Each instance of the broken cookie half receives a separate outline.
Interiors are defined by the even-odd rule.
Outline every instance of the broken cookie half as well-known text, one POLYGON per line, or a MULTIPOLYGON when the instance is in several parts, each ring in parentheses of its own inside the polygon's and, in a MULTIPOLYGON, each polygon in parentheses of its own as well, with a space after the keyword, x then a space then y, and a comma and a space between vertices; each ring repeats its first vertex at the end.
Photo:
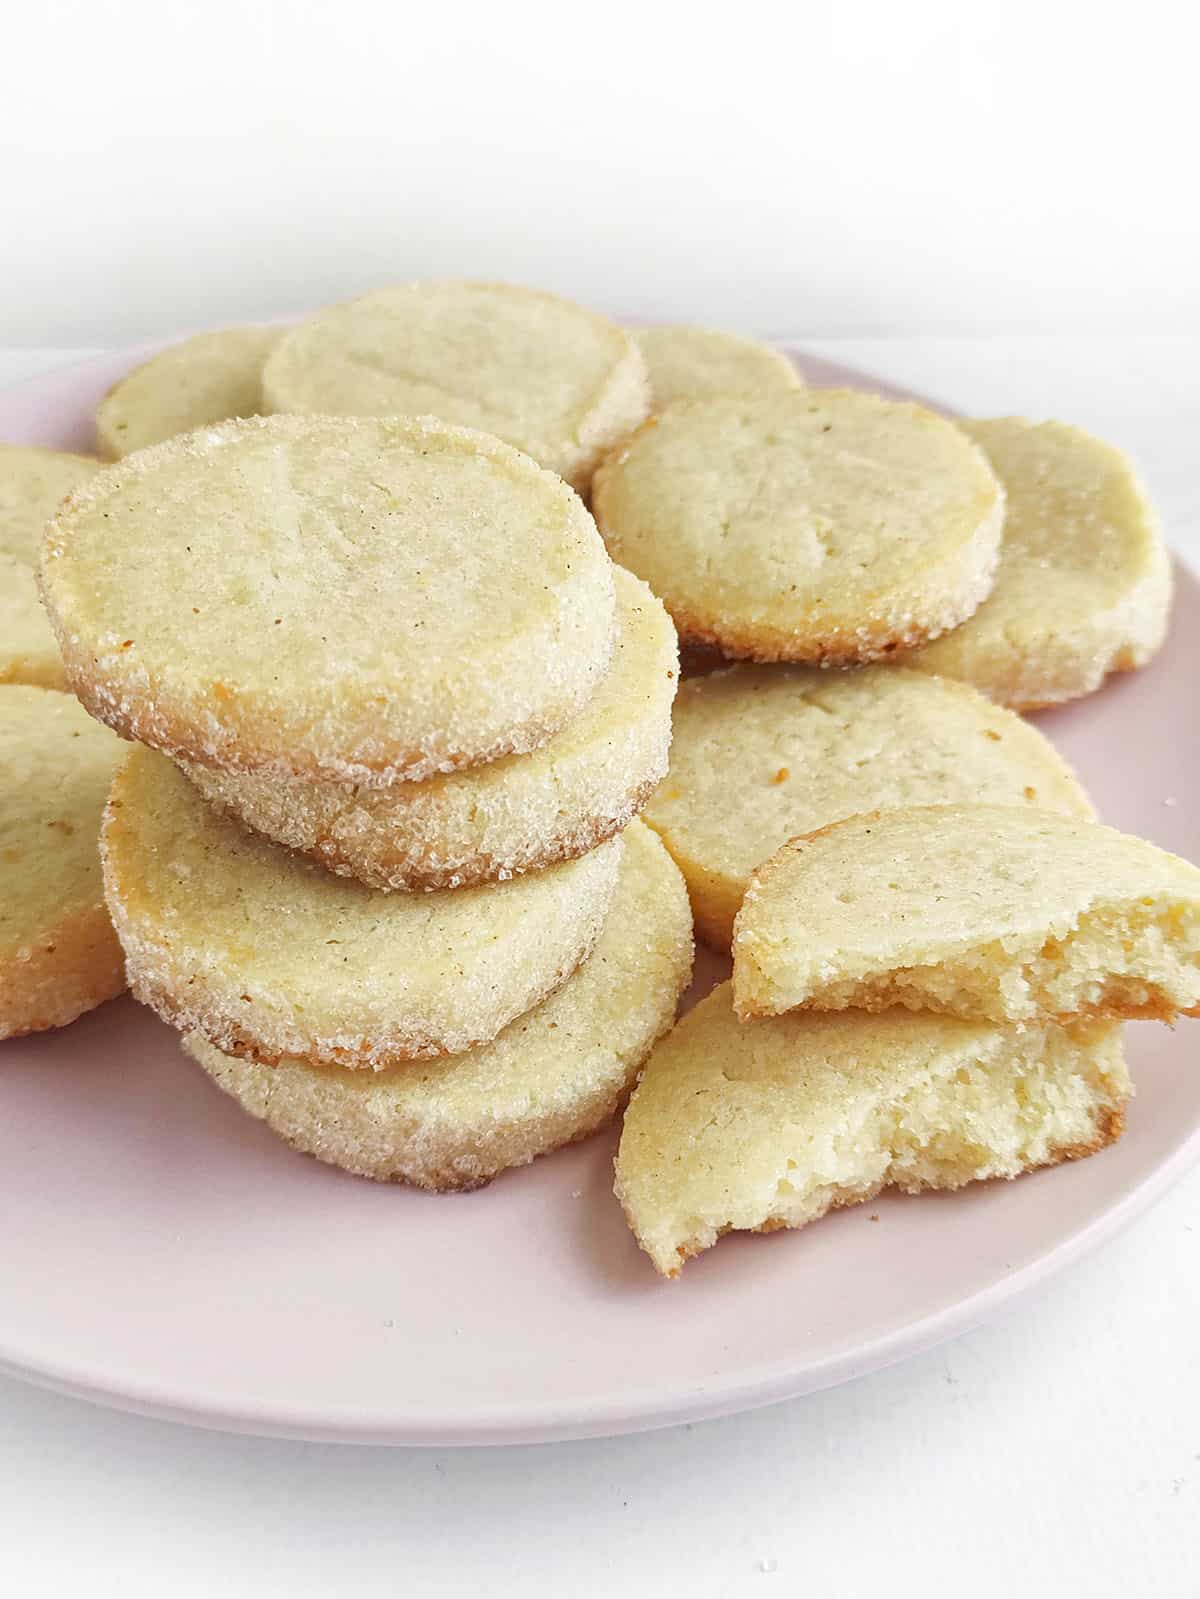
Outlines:
POLYGON ((791 841, 755 872, 734 928, 734 1007, 741 1018, 777 1015, 794 1009, 879 1011, 895 1006, 1000 1022, 1069 1021, 1078 1017, 1170 1020, 1200 1011, 1200 869, 1146 842, 1084 819, 1028 809, 953 804, 895 809, 860 815, 791 841))
POLYGON ((802 1227, 833 1208, 866 1200, 889 1186, 903 1190, 956 1189, 976 1179, 1004 1177, 1094 1153, 1118 1137, 1131 1088, 1116 1024, 1098 1022, 1017 1028, 895 1009, 882 1013, 802 1013, 748 1023, 737 1020, 727 982, 694 1009, 653 1051, 627 1112, 616 1162, 616 1193, 638 1242, 661 1274, 669 1277, 728 1231, 802 1227))

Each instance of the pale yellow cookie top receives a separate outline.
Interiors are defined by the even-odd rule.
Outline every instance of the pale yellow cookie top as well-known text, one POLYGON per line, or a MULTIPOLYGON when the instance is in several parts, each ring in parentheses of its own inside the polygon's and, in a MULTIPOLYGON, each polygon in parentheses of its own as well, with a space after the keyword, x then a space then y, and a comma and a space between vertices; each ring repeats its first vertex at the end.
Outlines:
POLYGON ((795 365, 785 354, 760 341, 729 332, 685 325, 668 325, 632 330, 647 363, 653 408, 658 411, 680 399, 696 399, 714 395, 751 393, 767 389, 794 389, 803 383, 795 365))
POLYGON ((373 783, 415 777, 542 744, 584 705, 608 665, 614 628, 611 565, 586 509, 563 482, 497 440, 434 420, 279 417, 230 422, 155 446, 106 469, 75 495, 46 534, 41 581, 73 687, 94 714, 139 740, 202 764, 373 783))
POLYGON ((127 749, 112 733, 91 719, 72 696, 32 686, 0 686, 0 955, 11 960, 70 918, 103 904, 98 839, 101 817, 110 783, 127 749))
POLYGON ((576 967, 598 936, 615 889, 622 845, 618 837, 582 858, 504 883, 431 894, 380 894, 248 831, 214 811, 172 763, 154 752, 137 747, 128 757, 114 784, 102 840, 107 898, 127 958, 133 991, 185 1027, 198 1028, 223 1049, 242 1038, 261 1059, 297 1054, 354 1066, 382 1067, 399 1059, 453 1052, 489 1038, 576 967))
POLYGON ((428 414, 493 433, 582 488, 597 455, 637 425, 648 412, 648 392, 643 359, 632 337, 617 325, 567 300, 510 284, 459 282, 408 282, 320 312, 288 333, 268 361, 263 376, 265 402, 274 411, 363 415, 428 414))
POLYGON ((1061 756, 1036 728, 960 683, 884 666, 834 673, 813 668, 742 665, 684 682, 676 702, 670 770, 645 812, 683 868, 717 939, 727 941, 750 874, 789 839, 854 814, 889 806, 975 800, 1092 815, 1087 797, 1061 756))
POLYGON ((786 845, 754 874, 736 923, 733 946, 735 999, 740 1013, 773 1013, 808 1004, 834 1010, 844 1004, 926 1003, 931 1009, 965 1012, 974 1002, 1012 1021, 1045 1013, 1051 995, 1068 995, 1050 1010, 1122 1014, 1129 997, 1107 1010, 1106 979, 1116 973, 1154 982, 1159 966, 1169 982, 1183 981, 1189 992, 1175 1001, 1183 1009, 1200 1004, 1200 868, 1142 840, 1076 817, 1011 807, 959 804, 892 809, 851 817, 786 845))
POLYGON ((1024 706, 1052 703, 1094 690, 1112 668, 1142 665, 1163 639, 1170 596, 1170 566, 1155 512, 1131 462, 1121 451, 1077 428, 1058 422, 1035 423, 1013 417, 958 424, 984 451, 1005 488, 1007 503, 1004 539, 992 593, 968 623, 913 656, 914 666, 970 681, 1001 702, 1024 706))
POLYGON ((262 404, 261 374, 265 359, 283 334, 281 329, 244 326, 199 334, 161 351, 118 381, 102 400, 96 412, 97 443, 108 459, 116 459, 181 433, 229 419, 256 415, 262 404))
POLYGON ((33 567, 37 564, 44 529, 65 497, 101 469, 101 463, 88 457, 36 447, 0 443, 0 552, 33 567))
POLYGON ((687 638, 716 644, 731 655, 844 663, 872 658, 936 635, 971 613, 989 589, 1001 532, 1004 496, 984 456, 953 424, 920 407, 847 390, 801 389, 676 403, 655 417, 605 460, 595 479, 592 507, 614 558, 650 582, 687 638))

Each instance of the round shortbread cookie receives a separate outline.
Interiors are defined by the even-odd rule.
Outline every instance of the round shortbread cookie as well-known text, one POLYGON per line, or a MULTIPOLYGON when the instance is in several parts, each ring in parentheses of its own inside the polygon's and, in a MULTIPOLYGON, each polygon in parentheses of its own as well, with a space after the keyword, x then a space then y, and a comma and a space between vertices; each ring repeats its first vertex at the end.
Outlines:
POLYGON ((664 602, 687 642, 714 644, 730 657, 852 665, 923 643, 966 620, 990 591, 1003 524, 1003 493, 982 452, 953 424, 920 407, 844 390, 802 390, 679 402, 650 420, 597 470, 592 493, 593 512, 614 558, 647 580, 664 602))
POLYGON ((408 283, 323 311, 288 332, 267 363, 263 375, 264 398, 270 411, 348 415, 433 414, 449 422, 486 431, 512 444, 584 492, 600 457, 644 420, 650 405, 644 360, 632 337, 613 323, 565 299, 505 284, 454 281, 408 283))
POLYGON ((106 469, 73 496, 47 531, 40 577, 72 687, 91 713, 127 736, 202 765, 379 786, 538 747, 582 709, 610 663, 614 612, 612 568, 588 512, 563 482, 495 439, 433 420, 274 417, 230 422, 153 447, 106 469))
POLYGON ((191 764, 184 768, 205 796, 249 826, 290 847, 315 856, 334 871, 386 889, 441 889, 506 878, 583 854, 621 830, 643 806, 666 772, 679 659, 675 631, 661 604, 641 581, 616 567, 617 638, 612 667, 584 711, 542 749, 416 783, 398 783, 383 791, 222 773, 191 764))
POLYGON ((1033 807, 1090 818, 1093 808, 1067 765, 1039 731, 966 685, 883 666, 848 673, 743 665, 684 682, 676 702, 670 771, 646 809, 646 819, 661 834, 688 881, 699 932, 715 949, 726 949, 752 871, 791 838, 860 812, 901 805, 968 800, 1033 807))
POLYGON ((684 1263, 732 1230, 766 1231, 804 1226, 833 1208, 865 1201, 889 1186, 908 1192, 958 1188, 973 1180, 1014 1177, 1031 1169, 1093 1154, 1120 1136, 1131 1087, 1116 1025, 1011 1028, 896 1010, 881 1014, 792 1015, 751 1023, 740 1023, 731 1007, 730 984, 723 984, 689 1014, 652 1053, 626 1114, 616 1165, 616 1192, 639 1243, 662 1274, 675 1277, 684 1263))
POLYGON ((589 1134, 608 1122, 624 1100, 649 1049, 670 1026, 692 965, 691 925, 686 894, 677 870, 652 833, 635 823, 627 831, 616 897, 595 951, 554 995, 512 1023, 489 1044, 431 1063, 414 1063, 373 1075, 291 1059, 269 1066, 223 1054, 193 1033, 184 1046, 225 1091, 293 1147, 362 1176, 443 1191, 476 1188, 497 1174, 589 1134))
POLYGON ((1174 1020, 1179 1013, 1200 1015, 1200 868, 1134 837, 1077 817, 997 806, 955 804, 894 809, 854 816, 788 843, 754 873, 734 926, 734 1005, 742 1017, 772 1015, 796 1008, 881 1010, 894 1005, 998 1022, 1067 1021, 1077 1018, 1174 1020))
POLYGON ((788 356, 764 343, 728 332, 678 325, 632 330, 646 362, 650 383, 652 409, 659 411, 678 400, 801 387, 802 379, 788 356))
POLYGON ((270 1062, 292 1055, 345 1066, 378 1069, 405 1060, 459 1052, 487 1040, 555 989, 592 949, 615 891, 621 848, 619 837, 581 858, 499 884, 426 895, 383 895, 332 873, 219 815, 167 759, 141 748, 131 754, 115 780, 101 836, 106 892, 135 995, 182 1031, 199 1031, 220 1049, 270 1062))
POLYGON ((0 443, 0 683, 25 683, 51 688, 66 688, 66 677, 56 640, 37 591, 36 570, 44 527, 68 493, 100 469, 100 463, 82 456, 40 448, 0 443))
POLYGON ((96 411, 97 444, 102 454, 111 461, 193 429, 258 414, 262 407, 261 375, 264 361, 283 335, 283 329, 247 326, 200 334, 167 348, 132 370, 109 390, 96 411))
POLYGON ((1076 428, 1055 422, 1035 424, 1017 417, 959 424, 985 451, 1008 496, 1004 538, 992 594, 963 627, 914 655, 909 665, 971 682, 998 702, 1026 710, 1079 697, 1096 690, 1110 672, 1139 668, 1153 656, 1165 637, 1172 587, 1170 560, 1154 510, 1132 464, 1122 452, 1076 428))
POLYGON ((120 741, 92 720, 71 696, 32 686, 0 686, 0 1039, 61 1026, 118 994, 125 986, 122 954, 105 907, 97 840, 109 784, 125 753, 120 741))

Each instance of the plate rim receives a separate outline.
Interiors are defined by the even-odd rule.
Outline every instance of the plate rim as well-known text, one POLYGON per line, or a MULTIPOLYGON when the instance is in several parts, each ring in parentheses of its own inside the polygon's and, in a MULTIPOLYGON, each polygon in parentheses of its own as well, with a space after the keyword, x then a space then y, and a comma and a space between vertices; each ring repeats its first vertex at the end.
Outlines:
POLYGON ((559 1404, 553 1414, 533 1420, 530 1408, 475 1407, 476 1420, 465 1424, 457 1413, 406 1424, 385 1416, 365 1421, 359 1416, 334 1419, 326 1404, 324 1417, 300 1404, 286 1414, 276 1406, 270 1414, 247 1407, 198 1407, 182 1398, 128 1384, 104 1383, 56 1368, 15 1361, 0 1348, 0 1374, 71 1398, 142 1417, 244 1436, 364 1446, 432 1448, 528 1445, 630 1435, 747 1412, 828 1389, 887 1368, 950 1341, 1031 1298, 1042 1285, 1073 1266, 1129 1226, 1200 1162, 1200 1123, 1170 1154, 1116 1201, 1020 1267, 972 1295, 940 1305, 923 1316, 798 1371, 794 1362, 779 1359, 738 1382, 722 1379, 719 1393, 710 1397, 704 1388, 635 1409, 630 1397, 569 1412, 559 1404))

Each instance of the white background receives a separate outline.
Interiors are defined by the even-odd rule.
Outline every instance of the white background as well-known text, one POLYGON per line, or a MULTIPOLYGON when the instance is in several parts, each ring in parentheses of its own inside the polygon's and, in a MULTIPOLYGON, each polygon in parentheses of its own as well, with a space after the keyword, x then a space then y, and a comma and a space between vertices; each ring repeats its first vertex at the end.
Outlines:
MULTIPOLYGON (((521 278, 635 314, 667 314, 780 333, 971 410, 1064 415, 1126 444, 1142 459, 1174 542, 1200 563, 1197 371, 1200 367, 1200 235, 1195 210, 1194 52, 1172 6, 790 5, 786 24, 757 4, 722 9, 717 30, 693 7, 438 7, 101 3, 7 9, 0 46, 0 347, 0 382, 69 357, 69 349, 300 307, 403 276, 453 272, 521 278)), ((1200 1173, 1123 1236, 1008 1318, 886 1374, 763 1413, 646 1437, 506 1451, 365 1451, 225 1438, 114 1415, 0 1381, 0 1592, 53 1596, 407 1594, 708 1595, 788 1594, 1195 1596, 1200 1590, 1200 1173)))
POLYGON ((624 310, 819 334, 1010 330, 1199 331, 1194 28, 1183 3, 894 0, 668 5, 649 0, 410 4, 403 0, 12 0, 0 8, 0 125, 7 143, 0 214, 0 342, 86 344, 303 307, 404 276, 453 273, 517 277, 624 310))

